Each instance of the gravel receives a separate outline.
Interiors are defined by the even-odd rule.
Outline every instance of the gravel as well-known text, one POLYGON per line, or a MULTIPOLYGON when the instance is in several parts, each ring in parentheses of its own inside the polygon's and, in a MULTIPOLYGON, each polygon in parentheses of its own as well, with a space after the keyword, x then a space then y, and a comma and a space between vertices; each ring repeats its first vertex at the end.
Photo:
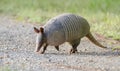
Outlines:
POLYGON ((45 53, 43 54, 41 54, 34 52, 35 46, 35 41, 36 35, 33 30, 33 26, 39 27, 38 24, 32 24, 28 23, 20 22, 13 20, 12 19, 5 16, 0 16, 0 71, 120 71, 120 51, 118 50, 113 51, 111 48, 115 46, 120 46, 120 43, 109 44, 108 42, 109 40, 104 41, 99 39, 99 37, 96 36, 97 40, 98 38, 100 43, 101 43, 109 47, 107 49, 103 49, 98 47, 91 43, 88 39, 84 38, 82 39, 81 43, 78 47, 78 53, 73 54, 69 54, 69 51, 71 47, 68 43, 63 43, 65 44, 60 45, 60 51, 58 52, 53 46, 49 46, 45 53))

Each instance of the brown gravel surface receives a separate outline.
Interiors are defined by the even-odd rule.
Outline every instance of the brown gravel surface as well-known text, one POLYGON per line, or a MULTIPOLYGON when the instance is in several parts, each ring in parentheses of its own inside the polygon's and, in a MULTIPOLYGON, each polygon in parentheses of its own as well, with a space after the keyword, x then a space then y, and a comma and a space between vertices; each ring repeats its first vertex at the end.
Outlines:
POLYGON ((98 41, 109 48, 105 49, 103 49, 97 46, 96 46, 92 43, 86 38, 83 38, 80 45, 78 47, 78 53, 69 55, 69 53, 71 46, 66 43, 61 45, 60 47, 60 51, 58 53, 54 47, 50 46, 48 48, 44 54, 35 53, 34 51, 35 47, 35 41, 36 35, 33 30, 33 26, 35 26, 39 27, 38 25, 34 24, 27 23, 21 22, 16 21, 4 16, 0 16, 0 71, 120 71, 120 50, 112 50, 113 47, 120 46, 120 42, 115 41, 110 39, 105 39, 97 34, 95 34, 95 36, 98 41))

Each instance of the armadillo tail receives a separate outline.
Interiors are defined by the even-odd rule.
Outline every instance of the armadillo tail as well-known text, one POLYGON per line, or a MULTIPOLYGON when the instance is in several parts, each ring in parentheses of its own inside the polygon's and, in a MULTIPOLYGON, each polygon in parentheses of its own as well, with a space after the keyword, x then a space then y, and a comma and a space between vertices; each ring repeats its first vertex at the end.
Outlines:
POLYGON ((108 48, 102 45, 95 39, 91 33, 90 33, 86 35, 87 38, 96 45, 103 48, 108 48))

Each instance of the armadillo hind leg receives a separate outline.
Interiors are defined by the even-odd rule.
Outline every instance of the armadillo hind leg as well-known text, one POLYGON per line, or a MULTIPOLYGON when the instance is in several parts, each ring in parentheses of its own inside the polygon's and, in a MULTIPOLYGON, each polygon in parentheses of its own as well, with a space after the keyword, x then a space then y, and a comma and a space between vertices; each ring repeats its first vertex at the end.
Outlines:
POLYGON ((41 51, 41 54, 43 54, 47 48, 48 44, 45 44, 44 48, 43 46, 43 51, 41 51))
POLYGON ((55 46, 56 50, 59 51, 59 46, 55 46))
POLYGON ((82 39, 79 39, 75 40, 69 43, 72 45, 72 49, 70 50, 70 54, 78 52, 77 51, 77 47, 80 43, 80 40, 82 39))
POLYGON ((91 33, 88 33, 86 36, 88 39, 96 45, 103 48, 108 48, 106 47, 101 44, 95 39, 91 33))

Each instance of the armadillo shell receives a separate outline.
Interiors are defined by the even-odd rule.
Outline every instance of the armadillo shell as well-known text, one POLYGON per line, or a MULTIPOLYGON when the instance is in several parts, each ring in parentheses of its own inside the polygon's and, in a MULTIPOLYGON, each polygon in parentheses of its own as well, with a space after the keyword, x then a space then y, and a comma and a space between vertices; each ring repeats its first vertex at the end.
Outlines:
POLYGON ((51 19, 44 25, 45 31, 45 32, 47 39, 48 43, 50 43, 52 45, 59 45, 65 42, 65 41, 69 42, 73 40, 81 38, 87 34, 89 33, 90 27, 87 21, 83 18, 79 16, 72 14, 63 14, 61 15, 60 15, 51 19))

